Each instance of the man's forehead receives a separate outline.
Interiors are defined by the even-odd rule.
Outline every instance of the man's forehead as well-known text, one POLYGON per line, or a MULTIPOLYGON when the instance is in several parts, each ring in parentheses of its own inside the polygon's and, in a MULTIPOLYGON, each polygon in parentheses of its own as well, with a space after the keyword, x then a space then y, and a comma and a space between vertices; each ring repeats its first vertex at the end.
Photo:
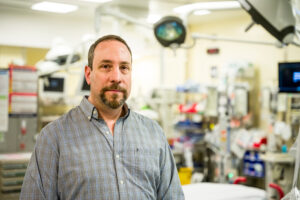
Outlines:
MULTIPOLYGON (((124 58, 124 62, 126 62, 131 63, 132 57, 130 52, 126 45, 119 41, 115 40, 109 40, 101 42, 96 46, 94 53, 95 56, 99 57, 99 56, 103 58, 101 59, 110 59, 115 55, 109 54, 105 54, 105 52, 111 53, 109 52, 112 50, 116 52, 119 52, 119 56, 120 54, 123 60, 124 58), (129 55, 129 59, 128 57, 129 55), (103 57, 104 56, 106 57, 103 57)), ((95 59, 94 60, 95 62, 95 59)))
POLYGON ((103 41, 98 44, 97 43, 96 49, 102 50, 100 49, 106 49, 110 48, 115 47, 115 45, 119 47, 117 48, 123 51, 124 51, 124 50, 130 54, 130 52, 126 45, 123 43, 117 40, 105 40, 107 41, 103 41))

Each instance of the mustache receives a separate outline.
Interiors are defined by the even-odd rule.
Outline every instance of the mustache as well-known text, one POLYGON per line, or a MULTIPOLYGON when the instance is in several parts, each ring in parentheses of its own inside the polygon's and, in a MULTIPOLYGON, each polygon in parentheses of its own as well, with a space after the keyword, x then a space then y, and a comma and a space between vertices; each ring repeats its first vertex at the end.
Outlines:
POLYGON ((118 90, 123 93, 126 93, 128 91, 122 87, 118 84, 113 84, 110 86, 105 87, 101 90, 104 92, 111 90, 118 90))

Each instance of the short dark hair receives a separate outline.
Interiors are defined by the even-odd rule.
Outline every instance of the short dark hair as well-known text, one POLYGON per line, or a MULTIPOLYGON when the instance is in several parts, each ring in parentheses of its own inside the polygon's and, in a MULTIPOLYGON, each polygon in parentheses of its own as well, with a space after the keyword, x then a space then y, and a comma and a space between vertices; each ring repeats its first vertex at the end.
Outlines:
POLYGON ((102 42, 105 41, 115 40, 120 42, 124 44, 128 49, 130 53, 130 54, 132 58, 132 53, 130 48, 124 39, 123 40, 120 36, 114 35, 106 35, 102 37, 97 40, 90 46, 88 54, 88 66, 92 69, 93 67, 94 51, 97 45, 102 42))

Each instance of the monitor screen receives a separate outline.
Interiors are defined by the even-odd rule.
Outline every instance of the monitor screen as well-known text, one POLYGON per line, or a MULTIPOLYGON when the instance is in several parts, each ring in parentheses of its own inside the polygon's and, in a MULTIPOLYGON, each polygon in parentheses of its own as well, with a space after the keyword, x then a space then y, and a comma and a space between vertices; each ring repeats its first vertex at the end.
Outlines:
POLYGON ((39 79, 39 100, 40 100, 42 104, 50 104, 48 105, 55 103, 63 103, 65 97, 68 93, 67 88, 68 78, 67 80, 67 75, 60 73, 55 74, 49 77, 44 77, 39 79))
POLYGON ((279 68, 278 72, 279 72, 278 76, 279 88, 279 92, 293 93, 300 92, 300 62, 291 62, 289 63, 279 63, 279 68))
POLYGON ((90 94, 90 85, 88 85, 85 78, 84 69, 83 69, 81 73, 80 72, 78 80, 78 85, 76 91, 76 95, 81 96, 89 96, 90 94))
POLYGON ((85 79, 85 77, 83 77, 81 87, 81 91, 90 91, 90 85, 88 85, 85 79))
POLYGON ((43 88, 45 92, 64 92, 64 78, 62 77, 48 77, 47 80, 44 81, 44 84, 43 88))

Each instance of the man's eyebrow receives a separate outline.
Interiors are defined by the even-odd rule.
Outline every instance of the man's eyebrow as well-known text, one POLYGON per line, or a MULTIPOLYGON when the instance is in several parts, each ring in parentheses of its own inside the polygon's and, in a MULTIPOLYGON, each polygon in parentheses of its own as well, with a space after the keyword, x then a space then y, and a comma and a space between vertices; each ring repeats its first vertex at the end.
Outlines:
POLYGON ((112 63, 112 61, 110 60, 102 60, 101 63, 112 63))
MULTIPOLYGON (((106 59, 104 60, 102 60, 101 63, 113 63, 113 61, 106 59)), ((121 61, 123 62, 120 62, 120 64, 130 65, 130 62, 125 61, 121 61)))
POLYGON ((121 61, 123 62, 120 62, 120 64, 130 65, 130 62, 125 61, 121 61))

